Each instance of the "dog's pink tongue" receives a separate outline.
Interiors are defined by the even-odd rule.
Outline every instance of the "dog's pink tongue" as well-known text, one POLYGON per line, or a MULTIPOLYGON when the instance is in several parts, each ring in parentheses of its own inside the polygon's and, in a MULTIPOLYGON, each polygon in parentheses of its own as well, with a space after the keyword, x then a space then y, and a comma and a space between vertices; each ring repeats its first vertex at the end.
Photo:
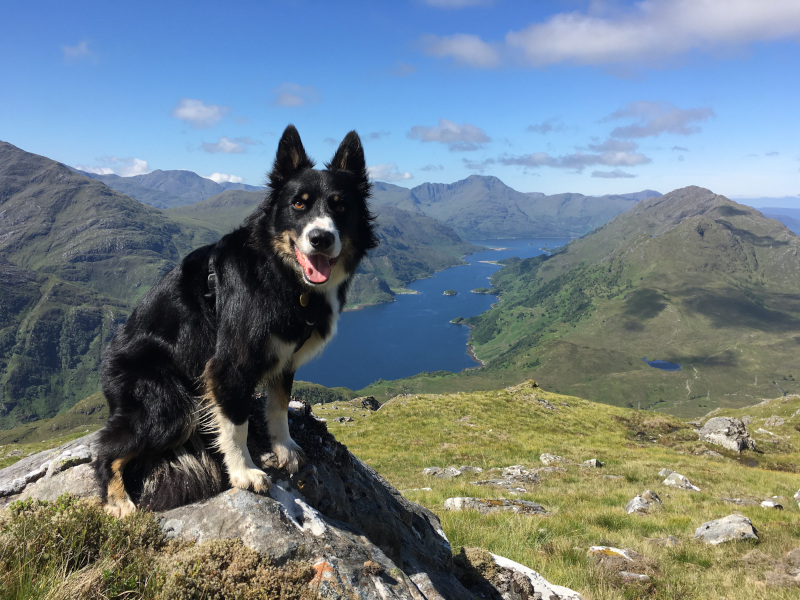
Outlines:
POLYGON ((331 268, 331 262, 328 256, 320 254, 305 255, 296 248, 296 254, 298 261, 302 267, 307 278, 310 282, 319 284, 327 281, 330 276, 331 268))

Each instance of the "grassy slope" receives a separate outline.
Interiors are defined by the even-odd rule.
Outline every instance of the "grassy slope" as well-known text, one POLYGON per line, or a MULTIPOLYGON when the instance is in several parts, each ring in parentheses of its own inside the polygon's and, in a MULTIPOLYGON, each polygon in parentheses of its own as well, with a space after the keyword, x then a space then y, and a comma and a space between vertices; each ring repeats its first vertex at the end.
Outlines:
POLYGON ((764 568, 745 569, 740 558, 755 547, 750 543, 733 543, 709 548, 693 541, 694 530, 703 523, 738 511, 751 518, 762 539, 757 548, 774 559, 800 544, 800 513, 791 497, 800 485, 800 417, 794 414, 800 406, 800 397, 779 399, 742 411, 755 419, 749 430, 756 431, 770 415, 784 415, 787 423, 770 429, 784 439, 775 445, 768 434, 755 434, 760 453, 745 453, 762 467, 744 467, 736 455, 698 442, 690 427, 677 418, 599 404, 546 392, 527 383, 501 391, 396 397, 377 412, 368 414, 355 403, 337 403, 315 407, 315 413, 328 419, 328 428, 353 451, 412 499, 437 512, 454 547, 479 546, 532 567, 553 582, 573 588, 592 600, 619 598, 712 599, 790 598, 792 593, 773 590, 762 596, 764 568), (551 514, 547 517, 524 517, 507 514, 484 516, 474 512, 448 512, 442 509, 445 498, 456 496, 509 497, 501 490, 471 485, 469 481, 493 476, 485 470, 521 463, 530 469, 541 466, 537 457, 547 451, 570 460, 566 473, 542 474, 542 482, 518 497, 542 504, 551 514), (588 546, 602 544, 634 549, 647 557, 653 585, 624 584, 593 566, 586 554, 588 546), (664 502, 663 510, 644 516, 625 514, 625 503, 647 489, 657 492, 664 502), (423 476, 422 468, 467 465, 483 467, 485 473, 444 480, 423 476), (663 486, 657 472, 665 467, 682 473, 703 490, 697 494, 663 486), (724 503, 720 497, 762 500, 775 495, 784 495, 784 512, 724 503), (681 540, 679 547, 667 548, 650 543, 644 538, 664 538, 672 534, 681 540), (594 457, 606 463, 602 469, 583 468, 578 463, 594 457), (725 454, 723 458, 695 455, 710 448, 725 454), (334 417, 353 416, 353 423, 335 423, 334 417), (621 475, 624 479, 603 478, 606 474, 621 475), (538 400, 547 400, 555 409, 549 409, 538 400))

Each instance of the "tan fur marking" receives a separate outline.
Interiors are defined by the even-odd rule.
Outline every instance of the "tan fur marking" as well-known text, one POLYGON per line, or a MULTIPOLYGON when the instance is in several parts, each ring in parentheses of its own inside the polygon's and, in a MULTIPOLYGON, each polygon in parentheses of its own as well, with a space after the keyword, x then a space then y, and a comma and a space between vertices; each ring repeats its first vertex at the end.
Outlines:
POLYGON ((307 201, 309 198, 309 194, 307 193, 303 193, 301 196, 301 198, 302 200, 307 201))
POLYGON ((131 500, 125 489, 123 480, 122 473, 126 465, 132 460, 133 456, 128 456, 116 460, 111 464, 112 476, 107 488, 107 502, 104 509, 110 515, 120 518, 135 511, 135 506, 131 500))

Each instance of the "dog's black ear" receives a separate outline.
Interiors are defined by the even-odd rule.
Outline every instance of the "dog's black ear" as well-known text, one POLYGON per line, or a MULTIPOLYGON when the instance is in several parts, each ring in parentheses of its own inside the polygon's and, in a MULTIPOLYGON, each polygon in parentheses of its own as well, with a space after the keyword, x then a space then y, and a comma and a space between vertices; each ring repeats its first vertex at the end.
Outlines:
POLYGON ((367 180, 367 172, 363 148, 359 136, 355 131, 351 131, 344 138, 331 161, 325 166, 331 170, 342 170, 349 171, 355 175, 360 179, 367 180))
POLYGON ((297 172, 314 166, 313 162, 307 156, 297 129, 292 125, 288 125, 285 130, 279 142, 276 158, 271 172, 269 176, 269 184, 272 189, 280 188, 284 182, 297 172))

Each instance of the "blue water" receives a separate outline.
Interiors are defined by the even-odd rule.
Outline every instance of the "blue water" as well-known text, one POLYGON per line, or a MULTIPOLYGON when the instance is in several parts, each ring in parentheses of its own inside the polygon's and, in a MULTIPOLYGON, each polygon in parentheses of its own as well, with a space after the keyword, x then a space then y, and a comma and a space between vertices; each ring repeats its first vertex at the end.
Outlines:
POLYGON ((483 251, 464 258, 469 264, 446 269, 427 279, 416 281, 408 287, 418 293, 398 295, 396 302, 343 313, 340 318, 337 335, 319 357, 298 370, 295 379, 317 383, 330 387, 342 386, 357 390, 379 379, 389 380, 410 376, 421 372, 442 370, 456 372, 479 365, 467 352, 468 327, 449 323, 452 319, 477 315, 487 310, 497 299, 492 295, 472 294, 471 290, 480 287, 490 287, 489 277, 501 267, 487 262, 515 256, 525 258, 542 254, 542 248, 553 249, 566 243, 569 239, 476 240, 477 245, 504 249, 483 251), (459 293, 454 296, 444 296, 443 291, 451 288, 459 293))
POLYGON ((652 367, 662 370, 667 371, 681 371, 682 365, 661 360, 656 360, 648 361, 645 356, 642 360, 652 367))

